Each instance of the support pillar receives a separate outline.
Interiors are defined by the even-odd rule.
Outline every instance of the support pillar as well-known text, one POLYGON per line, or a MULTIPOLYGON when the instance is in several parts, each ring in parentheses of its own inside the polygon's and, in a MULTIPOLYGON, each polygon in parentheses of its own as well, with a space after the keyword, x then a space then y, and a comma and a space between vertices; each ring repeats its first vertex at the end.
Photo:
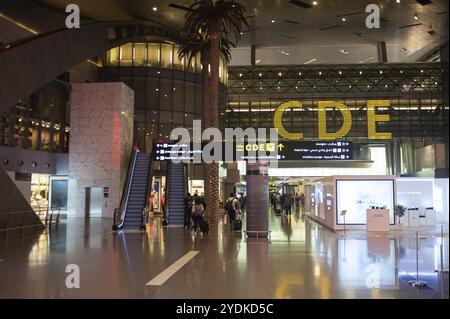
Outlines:
POLYGON ((246 223, 248 235, 250 237, 267 237, 269 233, 268 224, 269 198, 269 180, 268 171, 269 163, 260 161, 255 163, 247 163, 247 177, 247 223, 246 223), (254 232, 259 232, 258 234, 254 232))
POLYGON ((223 189, 221 196, 224 201, 228 198, 230 193, 234 193, 236 189, 235 186, 240 180, 239 170, 237 164, 238 163, 226 163, 225 166, 227 173, 226 179, 224 180, 223 189))

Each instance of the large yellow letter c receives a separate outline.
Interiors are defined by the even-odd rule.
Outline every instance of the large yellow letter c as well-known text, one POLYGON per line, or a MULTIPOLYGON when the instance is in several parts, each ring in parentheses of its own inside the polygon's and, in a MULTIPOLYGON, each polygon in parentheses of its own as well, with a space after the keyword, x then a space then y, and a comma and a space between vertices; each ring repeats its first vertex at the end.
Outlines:
POLYGON ((293 108, 301 108, 302 106, 302 102, 298 101, 290 101, 283 103, 275 110, 274 117, 274 125, 277 130, 279 135, 284 138, 294 140, 298 140, 303 138, 303 134, 301 133, 291 133, 287 131, 284 127, 282 123, 282 117, 286 109, 293 108))

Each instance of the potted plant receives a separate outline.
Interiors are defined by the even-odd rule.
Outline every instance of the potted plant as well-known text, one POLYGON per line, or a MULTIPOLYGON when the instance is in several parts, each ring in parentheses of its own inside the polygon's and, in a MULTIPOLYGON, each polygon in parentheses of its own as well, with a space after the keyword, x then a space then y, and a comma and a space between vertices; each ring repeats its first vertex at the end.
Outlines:
POLYGON ((406 207, 402 205, 396 205, 394 208, 394 212, 395 216, 399 218, 399 225, 400 223, 401 217, 403 217, 404 216, 406 211, 406 207))

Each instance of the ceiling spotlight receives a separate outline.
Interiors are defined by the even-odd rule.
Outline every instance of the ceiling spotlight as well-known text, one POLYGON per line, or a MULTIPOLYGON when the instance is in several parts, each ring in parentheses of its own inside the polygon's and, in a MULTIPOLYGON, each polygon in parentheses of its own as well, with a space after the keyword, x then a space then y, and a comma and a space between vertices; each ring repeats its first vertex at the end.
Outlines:
POLYGON ((151 9, 155 12, 158 10, 157 7, 154 7, 151 9))
POLYGON ((343 17, 340 19, 344 22, 347 20, 345 19, 347 18, 343 17))
POLYGON ((420 19, 419 18, 417 13, 415 13, 414 18, 416 20, 420 19))
POLYGON ((313 6, 319 5, 318 4, 318 2, 316 1, 314 1, 312 2, 313 6))
POLYGON ((401 1, 400 0, 396 0, 396 3, 400 3, 401 1))
POLYGON ((345 55, 348 55, 349 53, 350 52, 344 49, 340 49, 342 50, 338 50, 339 52, 345 55))
POLYGON ((275 23, 276 22, 272 17, 271 22, 271 23, 275 23))

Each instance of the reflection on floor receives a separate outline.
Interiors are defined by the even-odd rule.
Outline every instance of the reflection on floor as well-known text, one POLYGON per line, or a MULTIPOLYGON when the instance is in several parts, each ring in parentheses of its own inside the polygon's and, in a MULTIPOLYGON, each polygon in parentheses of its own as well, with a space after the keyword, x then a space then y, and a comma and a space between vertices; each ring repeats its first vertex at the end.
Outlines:
MULTIPOLYGON (((146 233, 134 232, 111 233, 111 220, 92 219, 86 223, 84 219, 70 219, 58 228, 36 235, 17 240, 0 241, 0 298, 435 298, 448 297, 448 273, 444 273, 441 281, 440 264, 440 250, 441 238, 434 235, 419 239, 419 277, 430 285, 425 289, 417 289, 409 286, 407 281, 416 279, 416 243, 414 237, 398 235, 386 237, 367 236, 345 237, 325 229, 297 213, 289 217, 277 217, 270 213, 270 228, 272 232, 270 240, 248 240, 239 233, 232 233, 227 225, 213 226, 208 236, 194 233, 181 228, 161 228, 159 217, 152 219, 146 233), (191 251, 200 251, 159 286, 146 286, 146 284, 191 251), (80 289, 66 289, 66 267, 71 263, 80 267, 80 289)), ((444 268, 448 269, 448 235, 444 244, 446 255, 444 268)))

